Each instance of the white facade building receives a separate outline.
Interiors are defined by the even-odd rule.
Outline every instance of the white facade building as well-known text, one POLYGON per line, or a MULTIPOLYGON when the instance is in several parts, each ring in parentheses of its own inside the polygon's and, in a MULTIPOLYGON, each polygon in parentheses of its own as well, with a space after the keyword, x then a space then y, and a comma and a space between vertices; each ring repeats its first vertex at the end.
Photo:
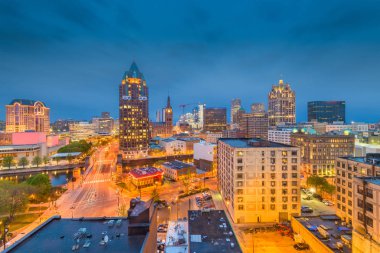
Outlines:
POLYGON ((218 141, 218 185, 224 202, 232 218, 235 223, 260 222, 279 222, 290 220, 292 215, 299 215, 301 206, 300 197, 300 153, 299 148, 288 145, 266 141, 261 139, 223 138, 218 141))
POLYGON ((268 130, 268 140, 274 142, 290 145, 291 141, 291 139, 290 137, 293 130, 291 129, 284 129, 280 130, 268 130))
POLYGON ((167 155, 182 154, 186 152, 186 143, 182 141, 178 140, 174 138, 167 138, 165 139, 161 139, 159 142, 159 144, 163 149, 166 153, 167 155))

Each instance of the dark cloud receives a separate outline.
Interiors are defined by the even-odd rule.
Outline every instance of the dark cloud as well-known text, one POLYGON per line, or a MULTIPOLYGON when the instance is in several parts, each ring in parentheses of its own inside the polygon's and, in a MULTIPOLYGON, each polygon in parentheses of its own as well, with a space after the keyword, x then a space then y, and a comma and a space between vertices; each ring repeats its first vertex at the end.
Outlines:
MULTIPOLYGON (((378 95, 377 88, 380 77, 378 70, 380 27, 380 4, 375 1, 280 1, 184 1, 171 0, 161 1, 114 1, 98 0, 94 1, 4 0, 0 2, 0 86, 2 90, 0 104, 7 104, 12 98, 21 97, 45 100, 52 109, 53 118, 88 118, 104 110, 109 110, 117 117, 118 98, 117 94, 120 77, 134 59, 147 77, 151 98, 150 108, 152 114, 164 104, 166 96, 170 92, 178 116, 178 104, 203 102, 211 106, 228 106, 233 97, 242 97, 246 107, 253 102, 266 102, 269 89, 282 75, 297 92, 297 107, 298 119, 306 120, 306 101, 317 99, 346 99, 349 108, 348 119, 376 121, 380 118, 378 95)), ((4 116, 4 108, 0 106, 0 114, 4 116)))

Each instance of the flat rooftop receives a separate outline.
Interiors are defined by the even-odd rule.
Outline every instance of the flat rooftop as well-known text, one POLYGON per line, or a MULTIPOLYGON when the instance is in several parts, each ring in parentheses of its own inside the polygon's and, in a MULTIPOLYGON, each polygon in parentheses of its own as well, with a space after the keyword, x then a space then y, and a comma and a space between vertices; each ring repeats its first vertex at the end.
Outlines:
POLYGON ((361 179, 366 182, 369 183, 373 184, 378 185, 380 186, 380 177, 378 176, 376 177, 359 177, 357 178, 361 179))
POLYGON ((340 218, 335 215, 322 215, 320 216, 294 217, 299 222, 314 235, 318 240, 324 244, 333 251, 335 251, 335 247, 337 242, 343 243, 343 253, 351 253, 352 249, 342 242, 341 235, 350 238, 352 235, 352 230, 342 225, 340 218), (328 240, 322 239, 320 234, 317 229, 321 224, 327 228, 327 232, 330 234, 330 238, 328 240), (335 224, 336 221, 339 224, 335 224))
POLYGON ((295 147, 290 145, 279 143, 269 141, 258 138, 220 138, 219 141, 227 144, 233 147, 238 148, 261 148, 266 147, 270 148, 291 147, 295 147))
POLYGON ((190 244, 190 253, 196 252, 197 253, 222 252, 227 253, 243 253, 239 245, 235 235, 229 222, 224 211, 222 210, 214 210, 209 212, 193 211, 189 211, 188 214, 189 220, 188 220, 190 244))
POLYGON ((341 157, 339 158, 344 159, 356 162, 365 164, 370 165, 380 166, 380 157, 376 157, 372 158, 368 157, 358 157, 348 156, 346 157, 341 157))
POLYGON ((142 178, 151 176, 155 176, 162 175, 163 173, 163 171, 161 169, 153 167, 146 167, 144 168, 140 168, 134 169, 130 171, 130 175, 131 175, 135 178, 142 178))
MULTIPOLYGON (((57 217, 44 224, 33 232, 17 243, 9 247, 5 252, 18 253, 33 253, 50 252, 61 253, 72 252, 72 246, 78 243, 74 236, 80 228, 86 228, 88 234, 79 240, 79 249, 74 252, 86 252, 97 253, 106 252, 110 253, 127 252, 140 252, 145 239, 145 235, 138 235, 128 236, 128 220, 123 218, 120 226, 115 225, 110 226, 106 223, 111 219, 96 218, 92 219, 61 219, 57 217), (107 245, 100 245, 99 243, 106 234, 109 238, 107 245), (82 248, 88 239, 90 243, 89 248, 82 248)), ((115 223, 120 218, 115 218, 115 223)))
POLYGON ((193 166, 195 165, 186 163, 176 160, 174 161, 166 162, 162 165, 164 166, 171 169, 178 170, 191 167, 195 167, 193 166))

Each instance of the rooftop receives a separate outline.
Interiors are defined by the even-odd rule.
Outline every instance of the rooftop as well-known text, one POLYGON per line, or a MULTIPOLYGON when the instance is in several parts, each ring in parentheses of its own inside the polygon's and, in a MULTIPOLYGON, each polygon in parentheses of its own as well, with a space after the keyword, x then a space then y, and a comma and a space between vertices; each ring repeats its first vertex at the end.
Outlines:
POLYGON ((249 148, 261 147, 275 148, 288 147, 292 147, 294 146, 269 141, 258 138, 220 138, 219 141, 227 144, 235 148, 249 148))
POLYGON ((190 252, 203 253, 214 252, 235 253, 241 253, 242 251, 234 234, 233 231, 224 211, 220 210, 216 210, 208 212, 194 211, 189 211, 188 215, 189 219, 189 224, 190 252))
POLYGON ((185 168, 193 167, 195 165, 186 163, 176 160, 174 161, 166 162, 162 165, 171 169, 179 170, 185 168))
POLYGON ((51 252, 61 253, 66 252, 71 252, 74 245, 79 244, 80 252, 90 252, 94 253, 103 252, 113 253, 120 252, 140 252, 145 238, 145 235, 138 235, 128 236, 128 220, 126 219, 114 218, 115 225, 110 226, 108 223, 112 218, 70 219, 62 219, 57 216, 42 225, 31 233, 27 235, 17 243, 9 247, 5 252, 18 253, 22 253, 26 252, 30 253, 51 252), (109 239, 107 245, 100 245, 100 243, 107 235, 109 239), (87 249, 85 247, 86 241, 89 245, 87 249), (115 223, 120 219, 120 225, 115 223))
POLYGON ((351 253, 352 250, 345 244, 342 241, 341 236, 343 236, 350 240, 351 240, 351 236, 352 230, 347 227, 342 225, 340 218, 335 215, 327 215, 323 216, 319 216, 297 217, 294 218, 299 222, 315 236, 318 240, 324 244, 334 252, 336 248, 337 242, 344 244, 342 253, 351 253), (323 239, 320 233, 317 229, 321 225, 325 227, 330 236, 328 240, 323 239))
POLYGON ((39 149, 40 147, 40 146, 36 144, 31 144, 33 145, 10 145, 0 146, 0 152, 17 151, 22 150, 39 149))
POLYGON ((168 253, 187 253, 188 245, 188 225, 186 221, 169 221, 168 227, 168 231, 166 237, 166 245, 165 252, 168 253))
POLYGON ((146 167, 144 168, 139 168, 131 170, 130 173, 134 178, 140 178, 149 176, 153 176, 162 175, 163 173, 163 171, 161 169, 153 167, 146 167))
POLYGON ((82 153, 80 152, 71 152, 67 153, 57 153, 51 156, 51 158, 65 158, 70 156, 73 157, 79 156, 82 153))
POLYGON ((368 153, 366 157, 356 157, 352 156, 340 157, 340 159, 344 159, 356 162, 365 164, 370 165, 380 166, 380 154, 374 154, 368 153))
POLYGON ((374 184, 380 186, 380 176, 375 176, 377 177, 358 177, 358 179, 360 179, 368 183, 374 184))

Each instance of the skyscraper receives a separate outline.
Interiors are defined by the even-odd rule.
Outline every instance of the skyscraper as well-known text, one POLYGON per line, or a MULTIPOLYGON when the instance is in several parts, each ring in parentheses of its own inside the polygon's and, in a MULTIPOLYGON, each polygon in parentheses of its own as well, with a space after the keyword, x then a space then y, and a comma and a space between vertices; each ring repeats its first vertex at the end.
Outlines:
POLYGON ((231 116, 230 114, 231 120, 231 124, 237 124, 238 122, 237 118, 237 114, 239 110, 241 107, 241 99, 236 98, 231 101, 231 116))
POLYGON ((50 127, 50 108, 46 107, 44 103, 40 101, 36 101, 25 99, 13 99, 6 107, 6 133, 21 132, 29 131, 42 132, 49 133, 50 127))
POLYGON ((148 100, 148 88, 146 84, 146 81, 143 75, 139 70, 135 62, 133 62, 129 70, 123 76, 119 89, 119 143, 120 149, 123 153, 124 157, 131 158, 139 156, 146 156, 149 148, 149 123, 148 100))
POLYGON ((309 102, 308 103, 308 120, 309 122, 313 121, 322 122, 332 123, 335 121, 340 121, 345 122, 345 101, 311 101, 309 102))
POLYGON ((226 108, 222 107, 223 108, 217 108, 213 107, 215 108, 205 108, 204 111, 204 123, 203 130, 207 132, 207 131, 212 132, 223 132, 227 127, 227 121, 226 108))
POLYGON ((293 124, 296 122, 295 99, 295 92, 293 91, 288 83, 284 84, 283 80, 279 80, 279 85, 273 85, 271 90, 268 95, 268 104, 269 126, 275 126, 281 123, 289 123, 293 124))

